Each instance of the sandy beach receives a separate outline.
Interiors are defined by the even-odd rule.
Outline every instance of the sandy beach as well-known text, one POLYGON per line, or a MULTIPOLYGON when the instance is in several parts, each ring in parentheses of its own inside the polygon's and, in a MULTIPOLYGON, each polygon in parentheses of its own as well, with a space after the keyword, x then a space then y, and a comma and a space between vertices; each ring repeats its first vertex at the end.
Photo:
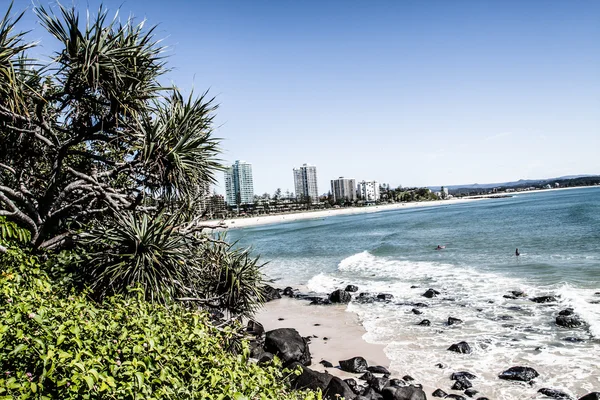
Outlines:
POLYGON ((266 331, 279 328, 295 328, 302 337, 313 336, 309 345, 312 358, 311 370, 326 371, 331 374, 342 378, 355 377, 357 375, 344 372, 338 368, 338 361, 358 356, 364 357, 371 366, 379 365, 388 368, 390 363, 384 352, 385 346, 366 342, 362 338, 366 332, 355 313, 346 311, 347 305, 312 306, 306 301, 283 297, 265 304, 264 308, 256 314, 255 319, 263 325, 266 331), (319 363, 322 359, 333 363, 334 368, 326 368, 319 363))

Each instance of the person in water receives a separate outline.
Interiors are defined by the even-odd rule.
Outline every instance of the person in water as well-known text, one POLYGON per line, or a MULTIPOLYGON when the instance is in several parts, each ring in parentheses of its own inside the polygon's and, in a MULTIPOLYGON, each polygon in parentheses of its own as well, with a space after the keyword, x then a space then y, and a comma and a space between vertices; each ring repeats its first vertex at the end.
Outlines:
POLYGON ((515 256, 519 257, 517 256, 520 256, 520 253, 518 248, 516 248, 515 255, 515 256))
POLYGON ((440 250, 445 249, 445 246, 442 246, 438 245, 436 249, 436 250, 440 250))

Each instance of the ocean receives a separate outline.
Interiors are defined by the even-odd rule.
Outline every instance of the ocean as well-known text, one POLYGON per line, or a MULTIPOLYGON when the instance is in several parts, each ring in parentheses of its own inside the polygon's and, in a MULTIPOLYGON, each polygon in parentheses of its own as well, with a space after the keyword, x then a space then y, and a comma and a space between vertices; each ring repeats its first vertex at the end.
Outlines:
POLYGON ((350 303, 347 310, 357 313, 366 330, 365 340, 386 345, 386 353, 391 362, 390 368, 400 374, 409 374, 427 388, 441 388, 448 393, 460 393, 451 390, 450 372, 465 370, 479 376, 472 383, 481 396, 497 399, 545 398, 536 392, 544 387, 562 390, 577 398, 600 387, 600 187, 519 194, 509 198, 487 199, 475 202, 327 218, 232 230, 227 235, 242 247, 251 246, 266 264, 262 271, 280 287, 289 285, 324 294, 351 284, 357 285, 360 292, 393 294, 392 301, 366 304, 350 303), (533 385, 498 380, 497 374, 515 365, 534 367, 540 374, 533 385), (570 329, 559 327, 554 323, 558 312, 570 306, 584 322, 584 326, 570 329), (447 351, 448 346, 461 341, 467 341, 473 349, 473 354, 459 354, 447 351), (556 295, 558 302, 538 304, 529 299, 544 295, 556 295), (421 296, 430 287, 442 293, 431 299, 421 296), (510 291, 523 291, 528 297, 506 298, 510 291), (413 314, 414 303, 425 303, 428 307, 420 307, 421 315, 413 314), (448 317, 460 318, 464 323, 448 326, 448 317), (431 326, 417 325, 422 319, 430 319, 431 326), (445 246, 444 250, 435 250, 437 245, 445 246), (517 247, 521 256, 514 256, 517 247))

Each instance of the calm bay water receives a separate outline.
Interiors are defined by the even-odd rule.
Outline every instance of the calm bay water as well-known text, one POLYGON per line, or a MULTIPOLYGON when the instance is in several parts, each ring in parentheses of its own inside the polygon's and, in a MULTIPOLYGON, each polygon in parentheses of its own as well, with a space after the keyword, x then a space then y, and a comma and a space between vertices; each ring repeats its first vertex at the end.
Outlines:
POLYGON ((466 369, 481 377, 473 382, 481 394, 496 399, 535 398, 540 387, 553 387, 578 396, 594 389, 600 391, 600 268, 600 187, 515 195, 511 198, 482 200, 478 202, 329 218, 242 229, 229 232, 229 239, 239 240, 239 246, 252 246, 268 264, 263 271, 280 285, 302 286, 319 293, 326 293, 351 283, 359 286, 359 291, 394 294, 394 301, 367 305, 351 303, 348 309, 358 313, 368 333, 365 338, 369 341, 385 344, 392 368, 399 373, 412 375, 429 388, 439 387, 451 394, 449 372, 466 369), (526 365, 536 368, 541 375, 533 386, 498 381, 496 375, 512 365, 526 365), (567 307, 572 307, 586 322, 585 328, 567 329, 557 327, 554 322, 557 312, 567 307), (526 299, 509 299, 502 297, 510 290, 522 290, 531 297, 550 294, 559 296, 559 303, 538 304, 526 299), (454 354, 445 350, 449 345, 462 340, 469 342, 475 351, 470 355, 454 354), (443 294, 428 300, 420 295, 430 286, 443 294), (411 311, 415 302, 425 302, 430 306, 422 309, 424 315, 416 315, 411 311), (465 321, 460 326, 447 326, 445 322, 450 315, 465 321), (430 328, 415 325, 424 317, 432 321, 430 328), (443 251, 434 250, 438 244, 447 246, 443 251), (522 254, 519 258, 513 255, 517 246, 522 254), (435 367, 442 362, 447 368, 435 367))

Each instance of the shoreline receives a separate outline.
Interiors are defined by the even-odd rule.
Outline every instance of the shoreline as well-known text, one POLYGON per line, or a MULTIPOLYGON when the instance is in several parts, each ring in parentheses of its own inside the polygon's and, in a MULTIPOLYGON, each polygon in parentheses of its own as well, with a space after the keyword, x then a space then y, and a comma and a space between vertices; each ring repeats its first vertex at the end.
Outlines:
POLYGON ((574 187, 567 187, 514 192, 505 193, 505 192, 441 200, 387 204, 367 206, 308 211, 293 213, 263 215, 254 217, 238 218, 234 218, 222 220, 210 220, 206 223, 217 225, 222 225, 217 229, 232 229, 267 225, 299 221, 304 220, 318 220, 330 217, 373 213, 404 209, 454 205, 503 197, 510 198, 521 195, 579 189, 590 188, 597 188, 600 186, 578 186, 574 187))

